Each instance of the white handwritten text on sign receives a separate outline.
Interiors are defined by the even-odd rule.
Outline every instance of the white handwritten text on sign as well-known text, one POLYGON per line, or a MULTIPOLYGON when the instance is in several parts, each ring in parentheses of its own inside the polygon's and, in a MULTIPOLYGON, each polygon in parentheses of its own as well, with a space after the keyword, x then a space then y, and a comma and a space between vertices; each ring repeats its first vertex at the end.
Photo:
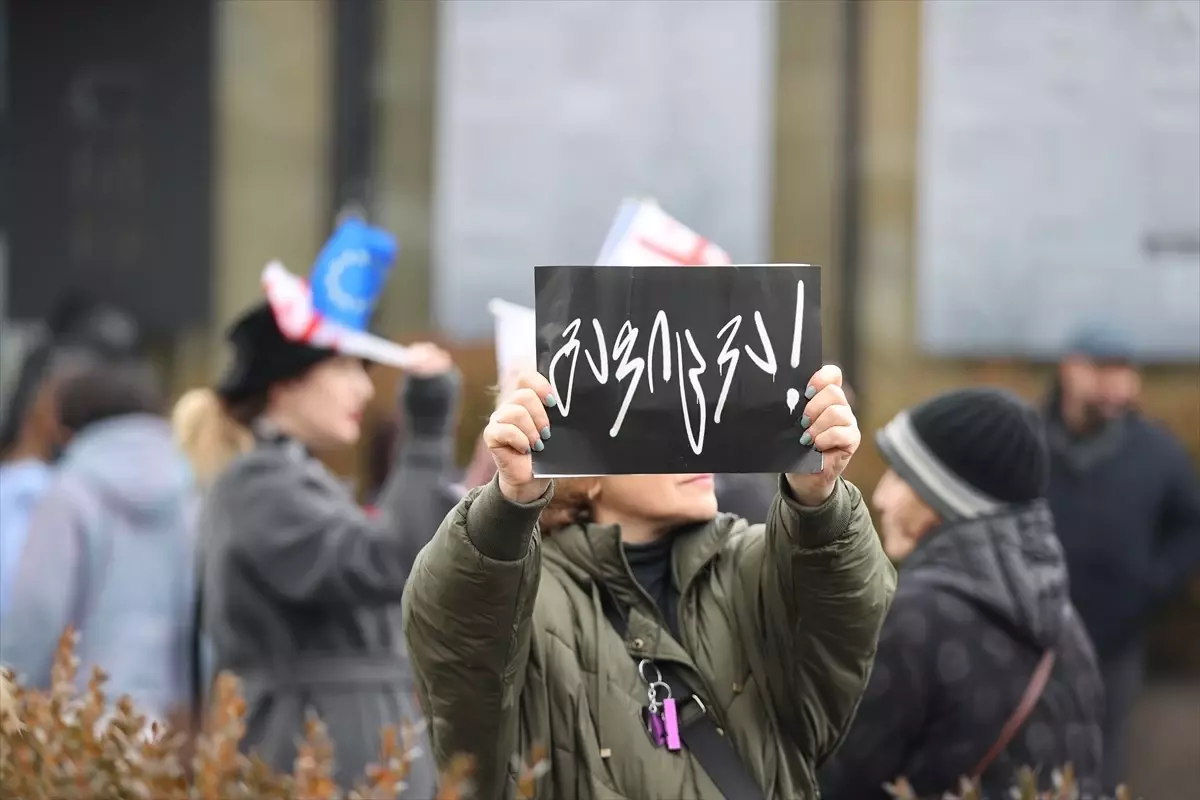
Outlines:
POLYGON ((800 401, 810 376, 820 365, 819 268, 781 265, 683 271, 669 267, 540 267, 537 271, 538 362, 560 402, 550 417, 555 436, 536 457, 539 474, 617 474, 659 472, 745 472, 796 471, 812 452, 799 444, 800 401))

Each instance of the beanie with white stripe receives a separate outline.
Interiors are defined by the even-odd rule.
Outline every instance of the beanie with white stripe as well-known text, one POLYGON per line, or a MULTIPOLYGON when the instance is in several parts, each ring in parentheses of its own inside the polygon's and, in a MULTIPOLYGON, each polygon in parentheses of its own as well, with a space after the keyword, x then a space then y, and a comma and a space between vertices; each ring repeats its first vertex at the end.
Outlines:
POLYGON ((1030 502, 1044 496, 1048 477, 1049 459, 1043 424, 1037 412, 1021 399, 1005 391, 987 388, 971 388, 945 393, 899 414, 877 433, 877 444, 890 467, 946 521, 972 518, 999 512, 1006 506, 1030 502))

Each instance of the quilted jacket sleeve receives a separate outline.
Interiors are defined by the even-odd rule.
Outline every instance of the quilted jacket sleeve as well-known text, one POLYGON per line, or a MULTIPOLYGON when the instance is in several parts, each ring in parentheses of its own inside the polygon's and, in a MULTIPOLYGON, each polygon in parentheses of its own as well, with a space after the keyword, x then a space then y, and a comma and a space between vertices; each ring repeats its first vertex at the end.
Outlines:
POLYGON ((928 660, 928 639, 917 632, 924 630, 920 624, 934 616, 932 608, 925 608, 920 595, 901 589, 885 622, 870 683, 848 735, 820 772, 822 795, 830 800, 882 799, 888 796, 883 789, 884 784, 896 780, 903 773, 906 755, 918 740, 934 690, 930 678, 933 672, 928 660))
POLYGON ((805 507, 796 502, 783 479, 769 516, 761 550, 762 562, 756 589, 766 660, 771 672, 768 676, 769 692, 784 727, 818 765, 835 749, 849 726, 869 678, 882 625, 896 587, 895 570, 885 556, 858 488, 841 479, 829 499, 819 507, 805 507))
POLYGON ((407 585, 403 602, 404 632, 423 710, 428 720, 431 743, 439 770, 445 770, 456 755, 470 756, 476 765, 473 780, 479 797, 512 796, 511 760, 519 748, 519 701, 531 648, 532 618, 541 568, 540 539, 536 529, 538 515, 553 494, 551 487, 541 499, 529 504, 515 504, 503 497, 495 480, 469 493, 449 514, 419 558, 407 585))

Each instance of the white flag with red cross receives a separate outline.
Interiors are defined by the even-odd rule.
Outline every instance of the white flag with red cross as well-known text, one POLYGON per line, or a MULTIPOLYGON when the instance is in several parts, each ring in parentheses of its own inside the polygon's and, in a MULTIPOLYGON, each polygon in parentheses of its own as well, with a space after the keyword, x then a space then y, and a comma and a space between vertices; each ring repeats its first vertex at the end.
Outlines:
POLYGON ((719 266, 732 264, 729 254, 720 247, 689 228, 666 212, 652 199, 627 199, 622 203, 597 260, 596 266, 719 266))

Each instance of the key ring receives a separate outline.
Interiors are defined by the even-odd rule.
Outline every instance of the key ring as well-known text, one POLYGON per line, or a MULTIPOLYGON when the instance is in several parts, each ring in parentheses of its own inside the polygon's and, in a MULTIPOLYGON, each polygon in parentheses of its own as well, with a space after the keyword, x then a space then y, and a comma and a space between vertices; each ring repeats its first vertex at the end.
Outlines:
POLYGON ((662 683, 662 676, 661 672, 651 659, 641 659, 638 664, 638 669, 639 677, 648 685, 656 683, 662 683), (647 666, 653 670, 654 677, 647 676, 646 671, 647 666))
POLYGON ((653 681, 648 686, 648 696, 652 706, 657 706, 663 701, 671 698, 671 690, 669 685, 662 681, 653 681), (664 694, 660 699, 658 689, 664 690, 664 694))

